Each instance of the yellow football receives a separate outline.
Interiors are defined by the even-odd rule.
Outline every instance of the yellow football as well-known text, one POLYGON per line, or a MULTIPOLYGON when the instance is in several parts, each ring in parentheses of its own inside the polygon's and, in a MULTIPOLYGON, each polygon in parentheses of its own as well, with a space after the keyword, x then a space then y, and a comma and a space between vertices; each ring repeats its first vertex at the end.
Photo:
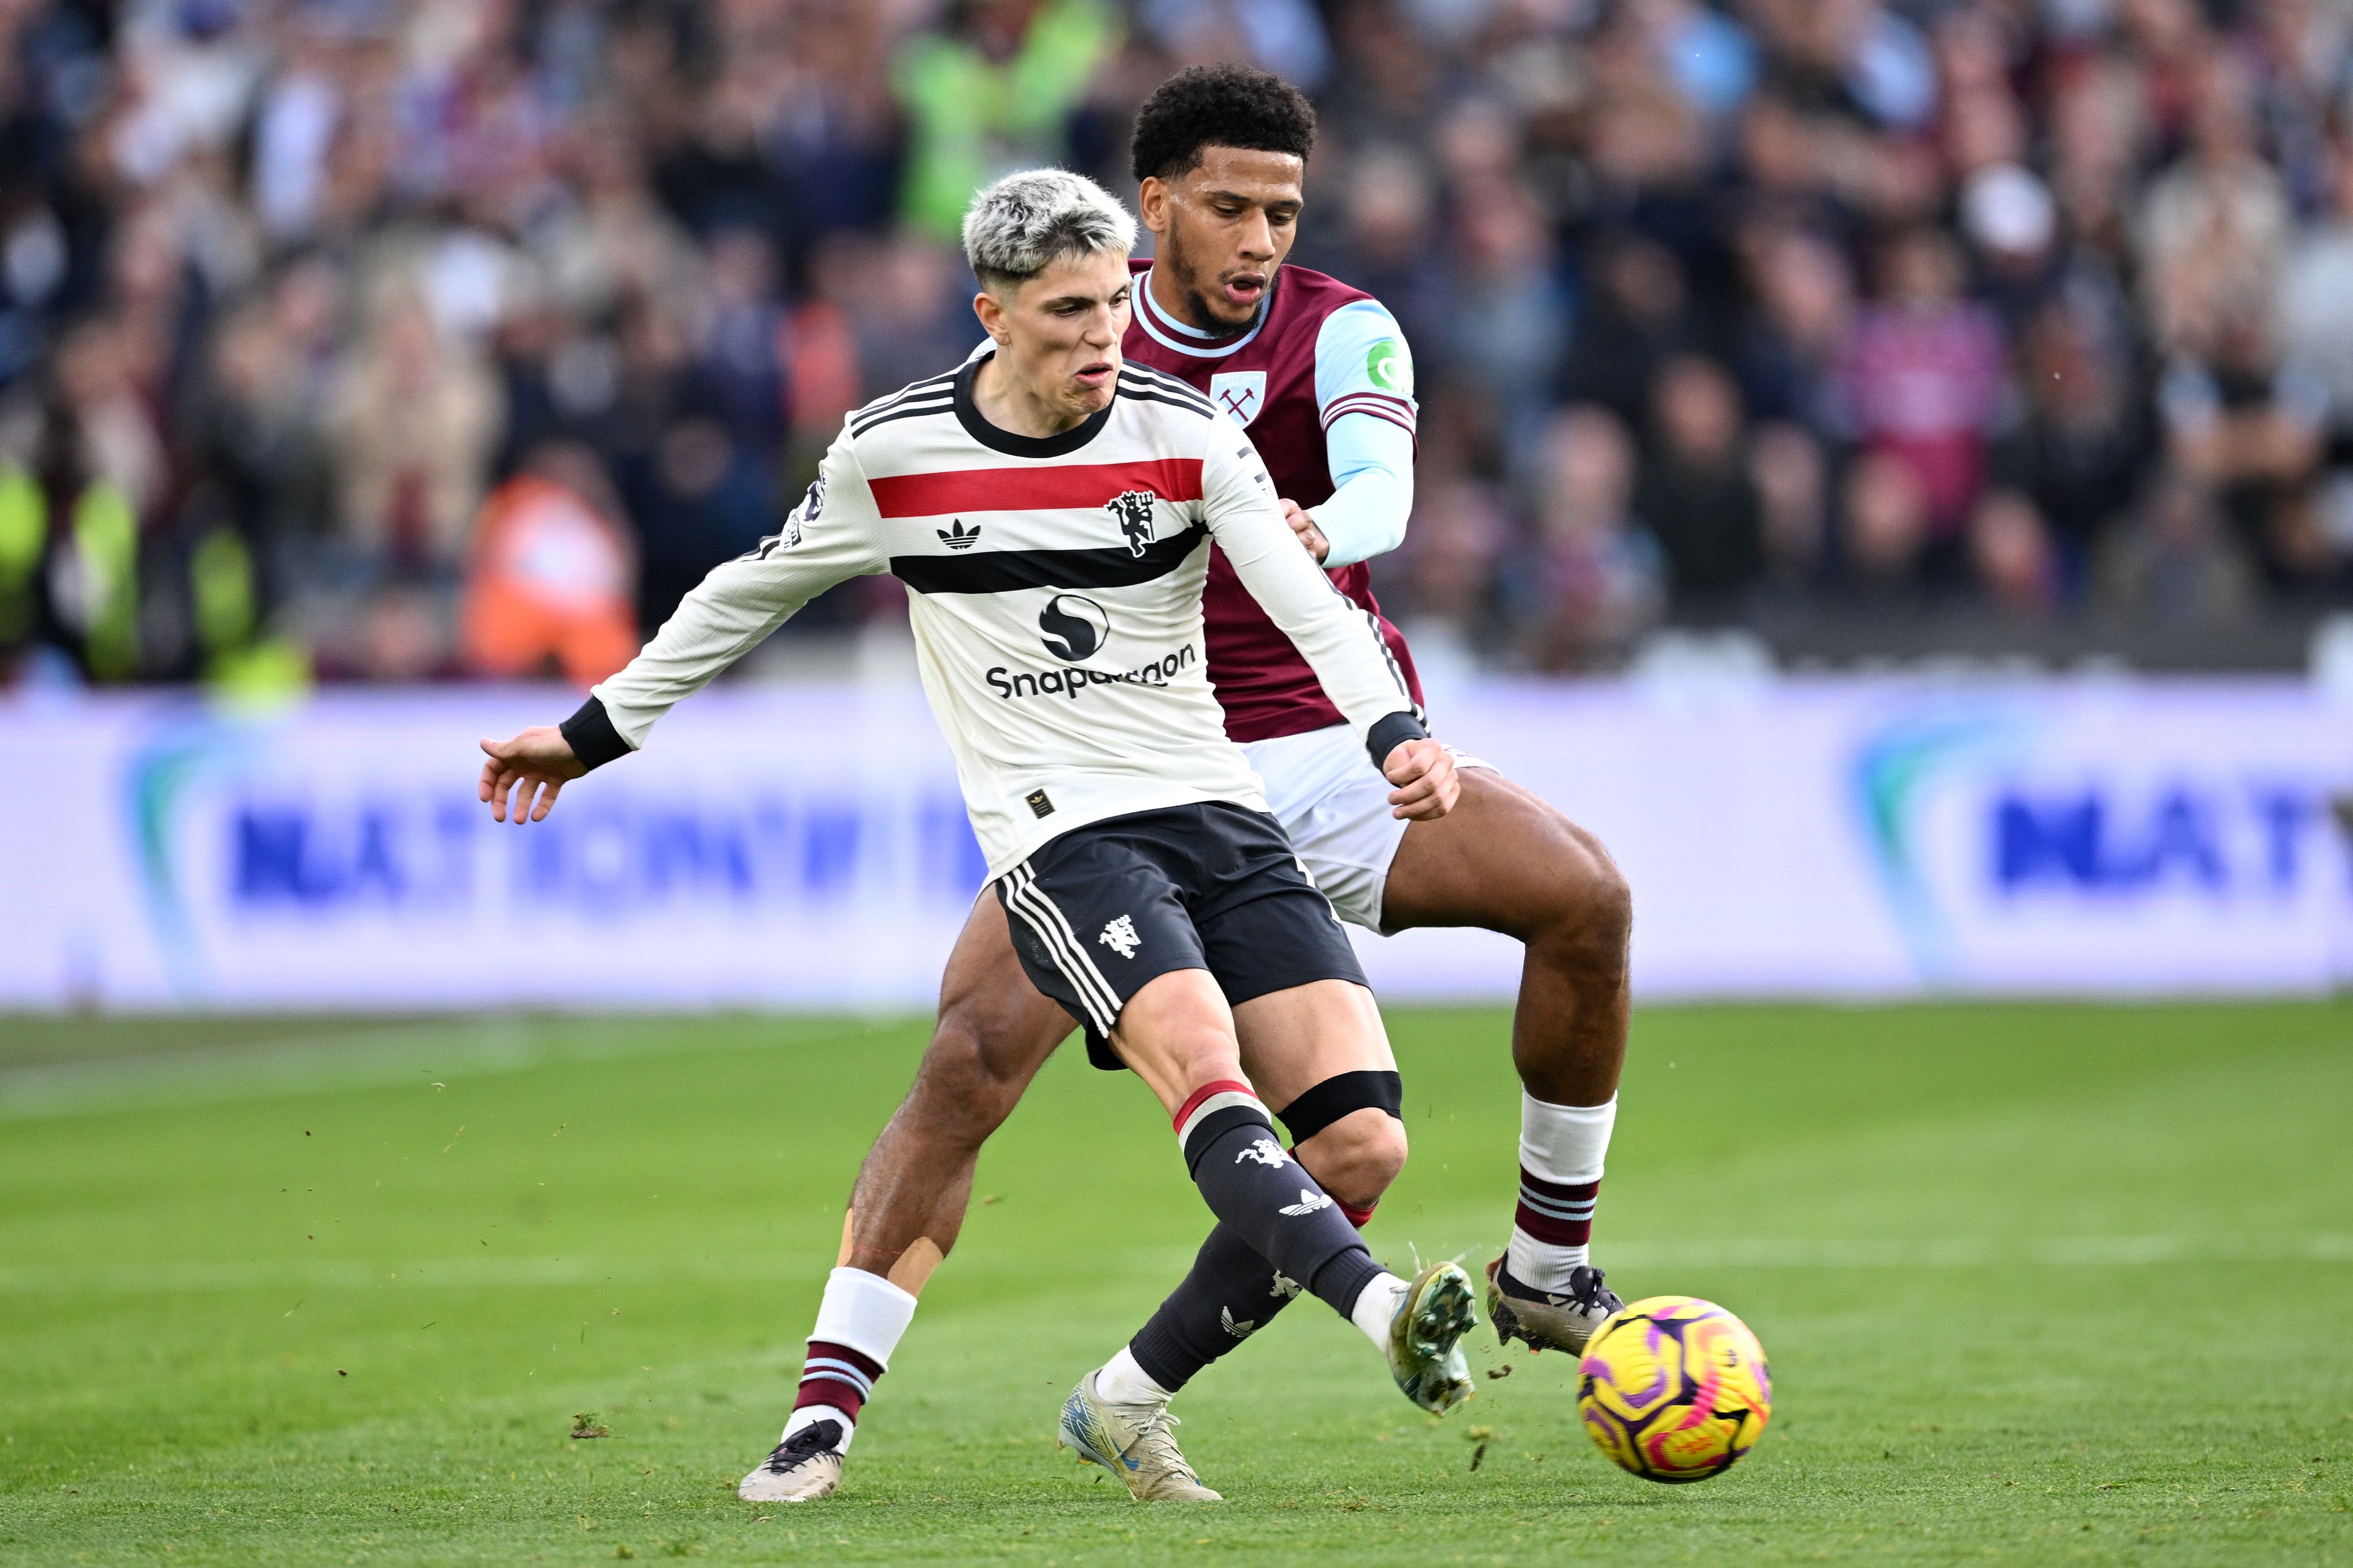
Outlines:
POLYGON ((1677 1484, 1706 1479, 1727 1469, 1754 1446, 1770 1416, 1771 1387, 1767 1360, 1757 1338, 1737 1317, 1712 1302, 1683 1296, 1659 1296, 1633 1301, 1608 1319, 1588 1342, 1580 1363, 1578 1402, 1587 1430, 1601 1451, 1625 1470, 1650 1480, 1677 1484))

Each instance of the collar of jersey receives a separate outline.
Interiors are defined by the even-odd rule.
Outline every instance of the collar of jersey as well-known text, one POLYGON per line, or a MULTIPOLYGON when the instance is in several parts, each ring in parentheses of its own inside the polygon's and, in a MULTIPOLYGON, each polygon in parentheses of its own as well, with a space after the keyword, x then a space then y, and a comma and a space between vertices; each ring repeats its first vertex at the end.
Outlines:
POLYGON ((1065 456, 1086 446, 1107 424, 1115 399, 1078 425, 1053 436, 1039 437, 1025 437, 992 425, 978 410, 973 397, 973 387, 979 367, 994 355, 993 349, 968 361, 956 374, 953 405, 955 416, 967 435, 985 447, 1012 456, 1040 458, 1065 456))
MULTIPOLYGON (((1247 345, 1261 333, 1269 317, 1275 287, 1271 282, 1255 321, 1241 335, 1219 342, 1169 317, 1154 302, 1151 288, 1152 270, 1147 268, 1134 290, 1136 321, 1155 342, 1172 351, 1200 358, 1224 357, 1247 345)), ((1273 275, 1279 283, 1280 269, 1273 275)))

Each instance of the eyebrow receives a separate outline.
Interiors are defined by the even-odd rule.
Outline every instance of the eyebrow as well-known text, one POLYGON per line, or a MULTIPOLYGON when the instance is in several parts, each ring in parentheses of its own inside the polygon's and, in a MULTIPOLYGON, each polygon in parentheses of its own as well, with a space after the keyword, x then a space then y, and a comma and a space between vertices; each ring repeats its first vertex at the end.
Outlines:
MULTIPOLYGON (((1055 297, 1046 301, 1046 308, 1050 309, 1071 303, 1091 304, 1097 302, 1097 297, 1082 293, 1071 293, 1055 297)), ((1122 285, 1103 301, 1114 303, 1120 297, 1131 294, 1133 290, 1133 281, 1122 285)))
POLYGON ((1303 205, 1303 195, 1279 196, 1263 200, 1240 192, 1219 188, 1204 193, 1208 200, 1230 200, 1266 206, 1303 205))

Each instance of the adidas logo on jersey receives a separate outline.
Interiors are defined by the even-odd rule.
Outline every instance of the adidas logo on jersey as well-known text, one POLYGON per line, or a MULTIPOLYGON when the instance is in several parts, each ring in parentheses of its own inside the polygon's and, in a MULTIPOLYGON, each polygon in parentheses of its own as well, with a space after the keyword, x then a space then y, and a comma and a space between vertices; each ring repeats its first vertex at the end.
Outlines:
POLYGON ((934 531, 950 551, 960 552, 970 549, 981 533, 981 526, 976 525, 967 530, 959 520, 952 520, 951 530, 934 531))

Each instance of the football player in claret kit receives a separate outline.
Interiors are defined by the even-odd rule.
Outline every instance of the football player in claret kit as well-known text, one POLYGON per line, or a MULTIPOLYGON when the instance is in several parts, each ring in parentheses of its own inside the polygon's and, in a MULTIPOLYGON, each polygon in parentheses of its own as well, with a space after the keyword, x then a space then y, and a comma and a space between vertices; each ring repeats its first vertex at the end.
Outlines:
MULTIPOLYGON (((1031 994, 1083 1026, 1097 1065, 1135 1070, 1168 1110, 1188 1172, 1216 1218, 1258 1261, 1350 1319, 1385 1355, 1397 1385, 1424 1409, 1442 1411, 1471 1392, 1459 1340, 1475 1320, 1469 1278, 1447 1262, 1404 1280, 1377 1264, 1342 1209, 1280 1144, 1253 1082, 1292 1083, 1334 1061, 1388 1060, 1380 1019, 1340 922, 1286 842, 1224 723, 1199 651, 1208 548, 1217 540, 1248 592, 1296 644, 1358 738, 1358 764, 1407 816, 1442 817, 1459 793, 1452 756, 1429 736, 1399 669, 1375 630, 1301 552, 1258 455, 1229 417, 1179 381, 1121 363, 1134 222, 1117 202, 1077 174, 1040 170, 1006 177, 977 195, 964 228, 990 344, 964 365, 851 414, 816 484, 776 537, 712 573, 638 656, 565 721, 484 746, 481 795, 501 820, 543 819, 565 781, 638 748, 661 715, 758 643, 813 595, 850 576, 888 571, 906 584, 925 694, 955 757, 960 784, 1031 994)), ((828 1282, 804 1373, 804 1395, 778 1446, 738 1489, 753 1500, 793 1500, 832 1491, 861 1405, 910 1321, 916 1299, 884 1274, 841 1267, 828 1282)), ((1166 1433, 1080 1420, 1066 1435, 1104 1464, 1166 1433)), ((1170 1495, 1216 1496, 1204 1489, 1162 1477, 1170 1495)))
MULTIPOLYGON (((1522 940, 1527 953, 1510 1048, 1524 1085, 1519 1187, 1507 1250, 1488 1265, 1488 1308, 1500 1333, 1573 1352, 1620 1302, 1587 1254, 1627 1037, 1630 890, 1597 839, 1493 770, 1466 763, 1458 808, 1438 820, 1399 812, 1314 673, 1242 587, 1229 553, 1213 550, 1205 599, 1206 656, 1217 699, 1296 850, 1344 920, 1384 934, 1419 926, 1484 927, 1522 940)), ((1188 69, 1162 85, 1139 113, 1132 160, 1156 258, 1141 264, 1125 356, 1206 395, 1254 438, 1304 551, 1383 646, 1419 706, 1405 639, 1379 614, 1363 562, 1400 543, 1411 506, 1415 409, 1410 352, 1388 310, 1361 291, 1285 261, 1295 236, 1315 117, 1303 95, 1266 72, 1224 64, 1188 69)), ((1076 1018, 1028 982, 1004 913, 987 900, 976 906, 944 973, 937 1027, 913 1085, 871 1152, 853 1190, 836 1279, 885 1279, 913 1297, 957 1238, 979 1151, 1076 1018)), ((1066 1401, 1065 1420, 1128 1437, 1112 1468, 1139 1498, 1202 1495, 1167 1433, 1166 1401, 1190 1376, 1285 1307, 1296 1277, 1267 1268, 1245 1237, 1220 1225, 1154 1320, 1066 1401)), ((1293 1138, 1295 1158, 1361 1224, 1404 1163, 1400 1083, 1384 1042, 1376 1055, 1296 1057, 1252 1079, 1293 1138)), ((852 1422, 870 1385, 828 1365, 818 1335, 801 1394, 852 1422)), ((824 1489, 757 1491, 759 1497, 821 1497, 824 1489)))

